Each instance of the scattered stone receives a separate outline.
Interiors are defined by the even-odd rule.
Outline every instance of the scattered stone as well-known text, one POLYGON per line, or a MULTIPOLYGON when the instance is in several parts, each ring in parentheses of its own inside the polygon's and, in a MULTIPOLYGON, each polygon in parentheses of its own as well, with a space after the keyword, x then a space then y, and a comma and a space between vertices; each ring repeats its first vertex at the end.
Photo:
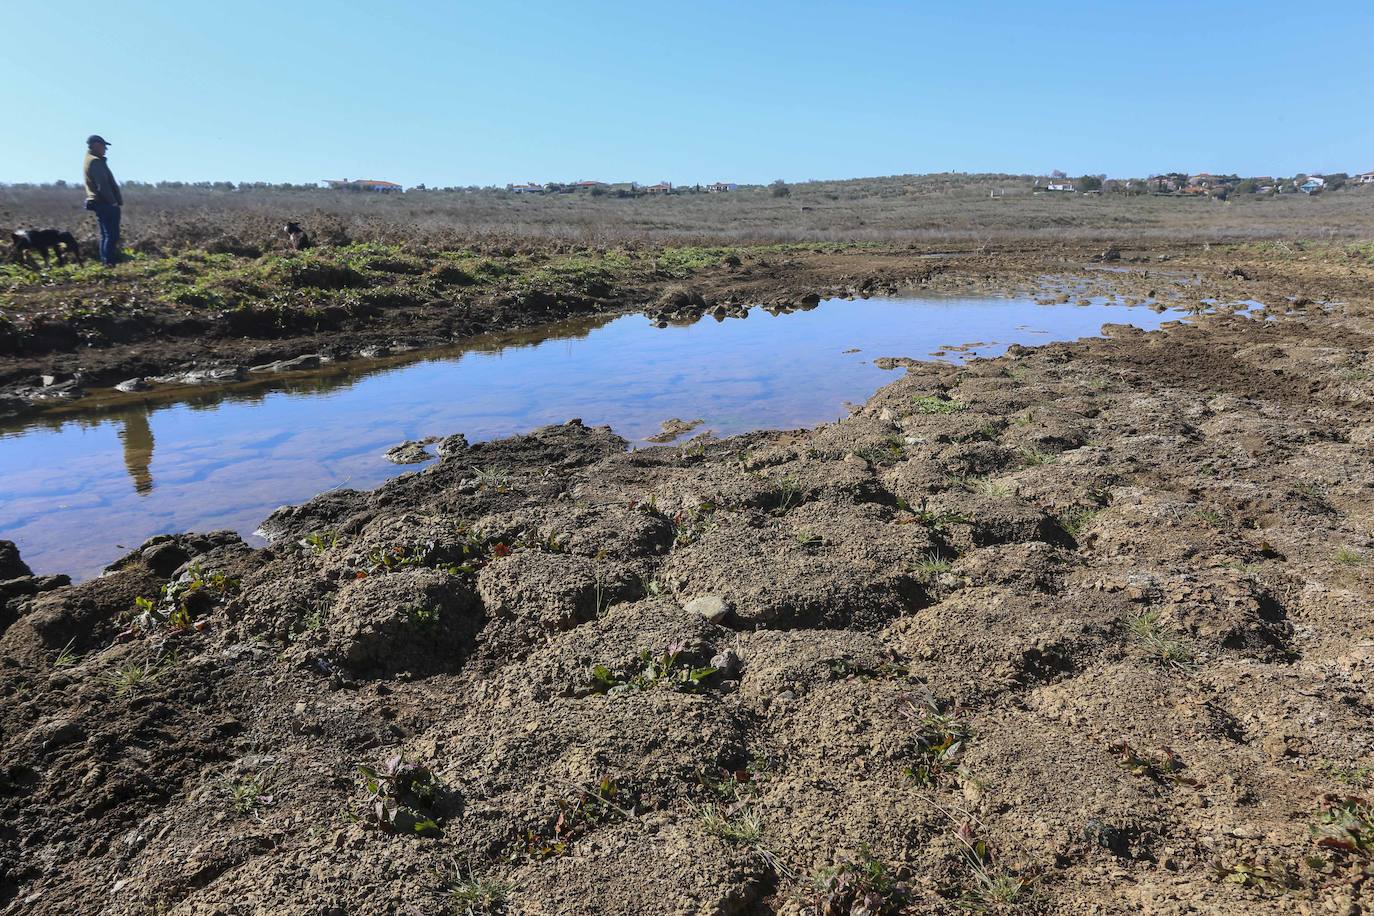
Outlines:
POLYGON ((911 367, 919 365, 919 361, 909 357, 880 357, 873 360, 873 365, 880 369, 887 370, 891 370, 900 367, 911 367))
POLYGON ((660 432, 652 436, 647 437, 646 441, 657 443, 665 443, 673 441, 702 424, 704 420, 700 418, 688 421, 677 418, 672 418, 662 422, 660 432))
POLYGON ((145 391, 151 387, 147 379, 140 377, 136 377, 120 382, 114 386, 116 390, 127 393, 145 391))
POLYGON ((435 451, 439 458, 449 458, 467 451, 470 447, 468 440, 461 432, 440 439, 435 447, 435 451))
POLYGON ((734 650, 728 648, 711 658, 710 666, 716 669, 723 679, 732 679, 737 677, 740 672, 740 658, 734 650))
POLYGON ((421 440, 407 441, 387 449, 382 456, 388 461, 400 465, 421 463, 436 458, 427 450, 426 446, 439 441, 439 437, 428 437, 421 440))
POLYGON ((684 610, 691 614, 695 614, 713 623, 720 623, 729 613, 729 608, 724 599, 719 596, 711 595, 694 598, 684 606, 684 610))

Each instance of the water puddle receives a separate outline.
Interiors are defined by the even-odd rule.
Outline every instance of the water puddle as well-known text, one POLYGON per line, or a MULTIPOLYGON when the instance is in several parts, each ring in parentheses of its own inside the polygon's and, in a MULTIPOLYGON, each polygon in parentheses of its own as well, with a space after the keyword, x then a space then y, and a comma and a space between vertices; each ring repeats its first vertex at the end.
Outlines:
POLYGON ((670 418, 705 421, 695 431, 725 436, 759 428, 792 428, 836 419, 896 376, 872 364, 880 356, 957 360, 1001 354, 1010 343, 1035 344, 1096 335, 1104 322, 1127 323, 1149 330, 1184 314, 1094 301, 1087 305, 1040 305, 1026 298, 829 300, 808 311, 776 315, 754 308, 747 320, 705 318, 689 325, 655 329, 643 315, 568 322, 525 333, 482 337, 459 349, 432 351, 215 389, 144 394, 71 412, 0 425, 0 538, 15 540, 34 571, 88 577, 154 533, 232 528, 248 536, 271 510, 335 487, 369 488, 410 469, 383 461, 382 452, 403 440, 461 432, 473 443, 579 417, 588 425, 607 424, 640 447, 670 418))

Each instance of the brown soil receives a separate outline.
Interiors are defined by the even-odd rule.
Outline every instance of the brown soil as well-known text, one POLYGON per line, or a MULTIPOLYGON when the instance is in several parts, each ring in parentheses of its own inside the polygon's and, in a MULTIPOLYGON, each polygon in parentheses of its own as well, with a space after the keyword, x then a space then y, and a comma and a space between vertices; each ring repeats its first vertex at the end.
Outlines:
MULTIPOLYGON (((1374 893, 1371 718, 1374 568, 1374 364, 1369 265, 1227 254, 1106 276, 1118 293, 1260 298, 1276 320, 1211 314, 1194 325, 1026 350, 961 366, 917 363, 848 419, 812 430, 707 439, 631 452, 610 430, 571 423, 464 449, 370 493, 335 491, 272 516, 273 547, 253 550, 228 533, 155 539, 101 577, 76 586, 24 576, 17 557, 1 552, 0 675, 0 913, 342 914, 504 912, 528 914, 1025 913, 1353 913, 1374 893)), ((961 264, 958 285, 1031 283, 1051 260, 1045 253, 961 264)), ((894 282, 914 265, 891 257, 894 282)))

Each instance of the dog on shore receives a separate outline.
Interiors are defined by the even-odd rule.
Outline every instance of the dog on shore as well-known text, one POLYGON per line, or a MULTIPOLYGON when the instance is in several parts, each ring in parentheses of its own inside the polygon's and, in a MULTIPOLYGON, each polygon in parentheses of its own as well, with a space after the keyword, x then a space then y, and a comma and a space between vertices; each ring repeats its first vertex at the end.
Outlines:
POLYGON ((286 236, 289 247, 293 250, 298 251, 311 247, 311 241, 308 235, 297 222, 288 222, 283 228, 283 232, 286 236))
POLYGON ((49 252, 55 254, 59 266, 64 264, 64 251, 74 256, 78 264, 84 263, 78 243, 70 232, 58 230, 54 228, 15 230, 11 237, 14 250, 14 258, 17 263, 29 264, 31 251, 42 253, 45 268, 49 263, 49 252))

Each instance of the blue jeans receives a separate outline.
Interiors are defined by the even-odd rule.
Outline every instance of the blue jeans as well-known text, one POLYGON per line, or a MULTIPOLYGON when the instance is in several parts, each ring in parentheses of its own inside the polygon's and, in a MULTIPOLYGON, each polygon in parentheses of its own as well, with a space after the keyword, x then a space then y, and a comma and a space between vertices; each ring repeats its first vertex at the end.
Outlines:
POLYGON ((120 229, 121 208, 112 204, 96 203, 92 207, 98 219, 101 235, 99 253, 101 262, 108 266, 113 266, 118 261, 120 229))

